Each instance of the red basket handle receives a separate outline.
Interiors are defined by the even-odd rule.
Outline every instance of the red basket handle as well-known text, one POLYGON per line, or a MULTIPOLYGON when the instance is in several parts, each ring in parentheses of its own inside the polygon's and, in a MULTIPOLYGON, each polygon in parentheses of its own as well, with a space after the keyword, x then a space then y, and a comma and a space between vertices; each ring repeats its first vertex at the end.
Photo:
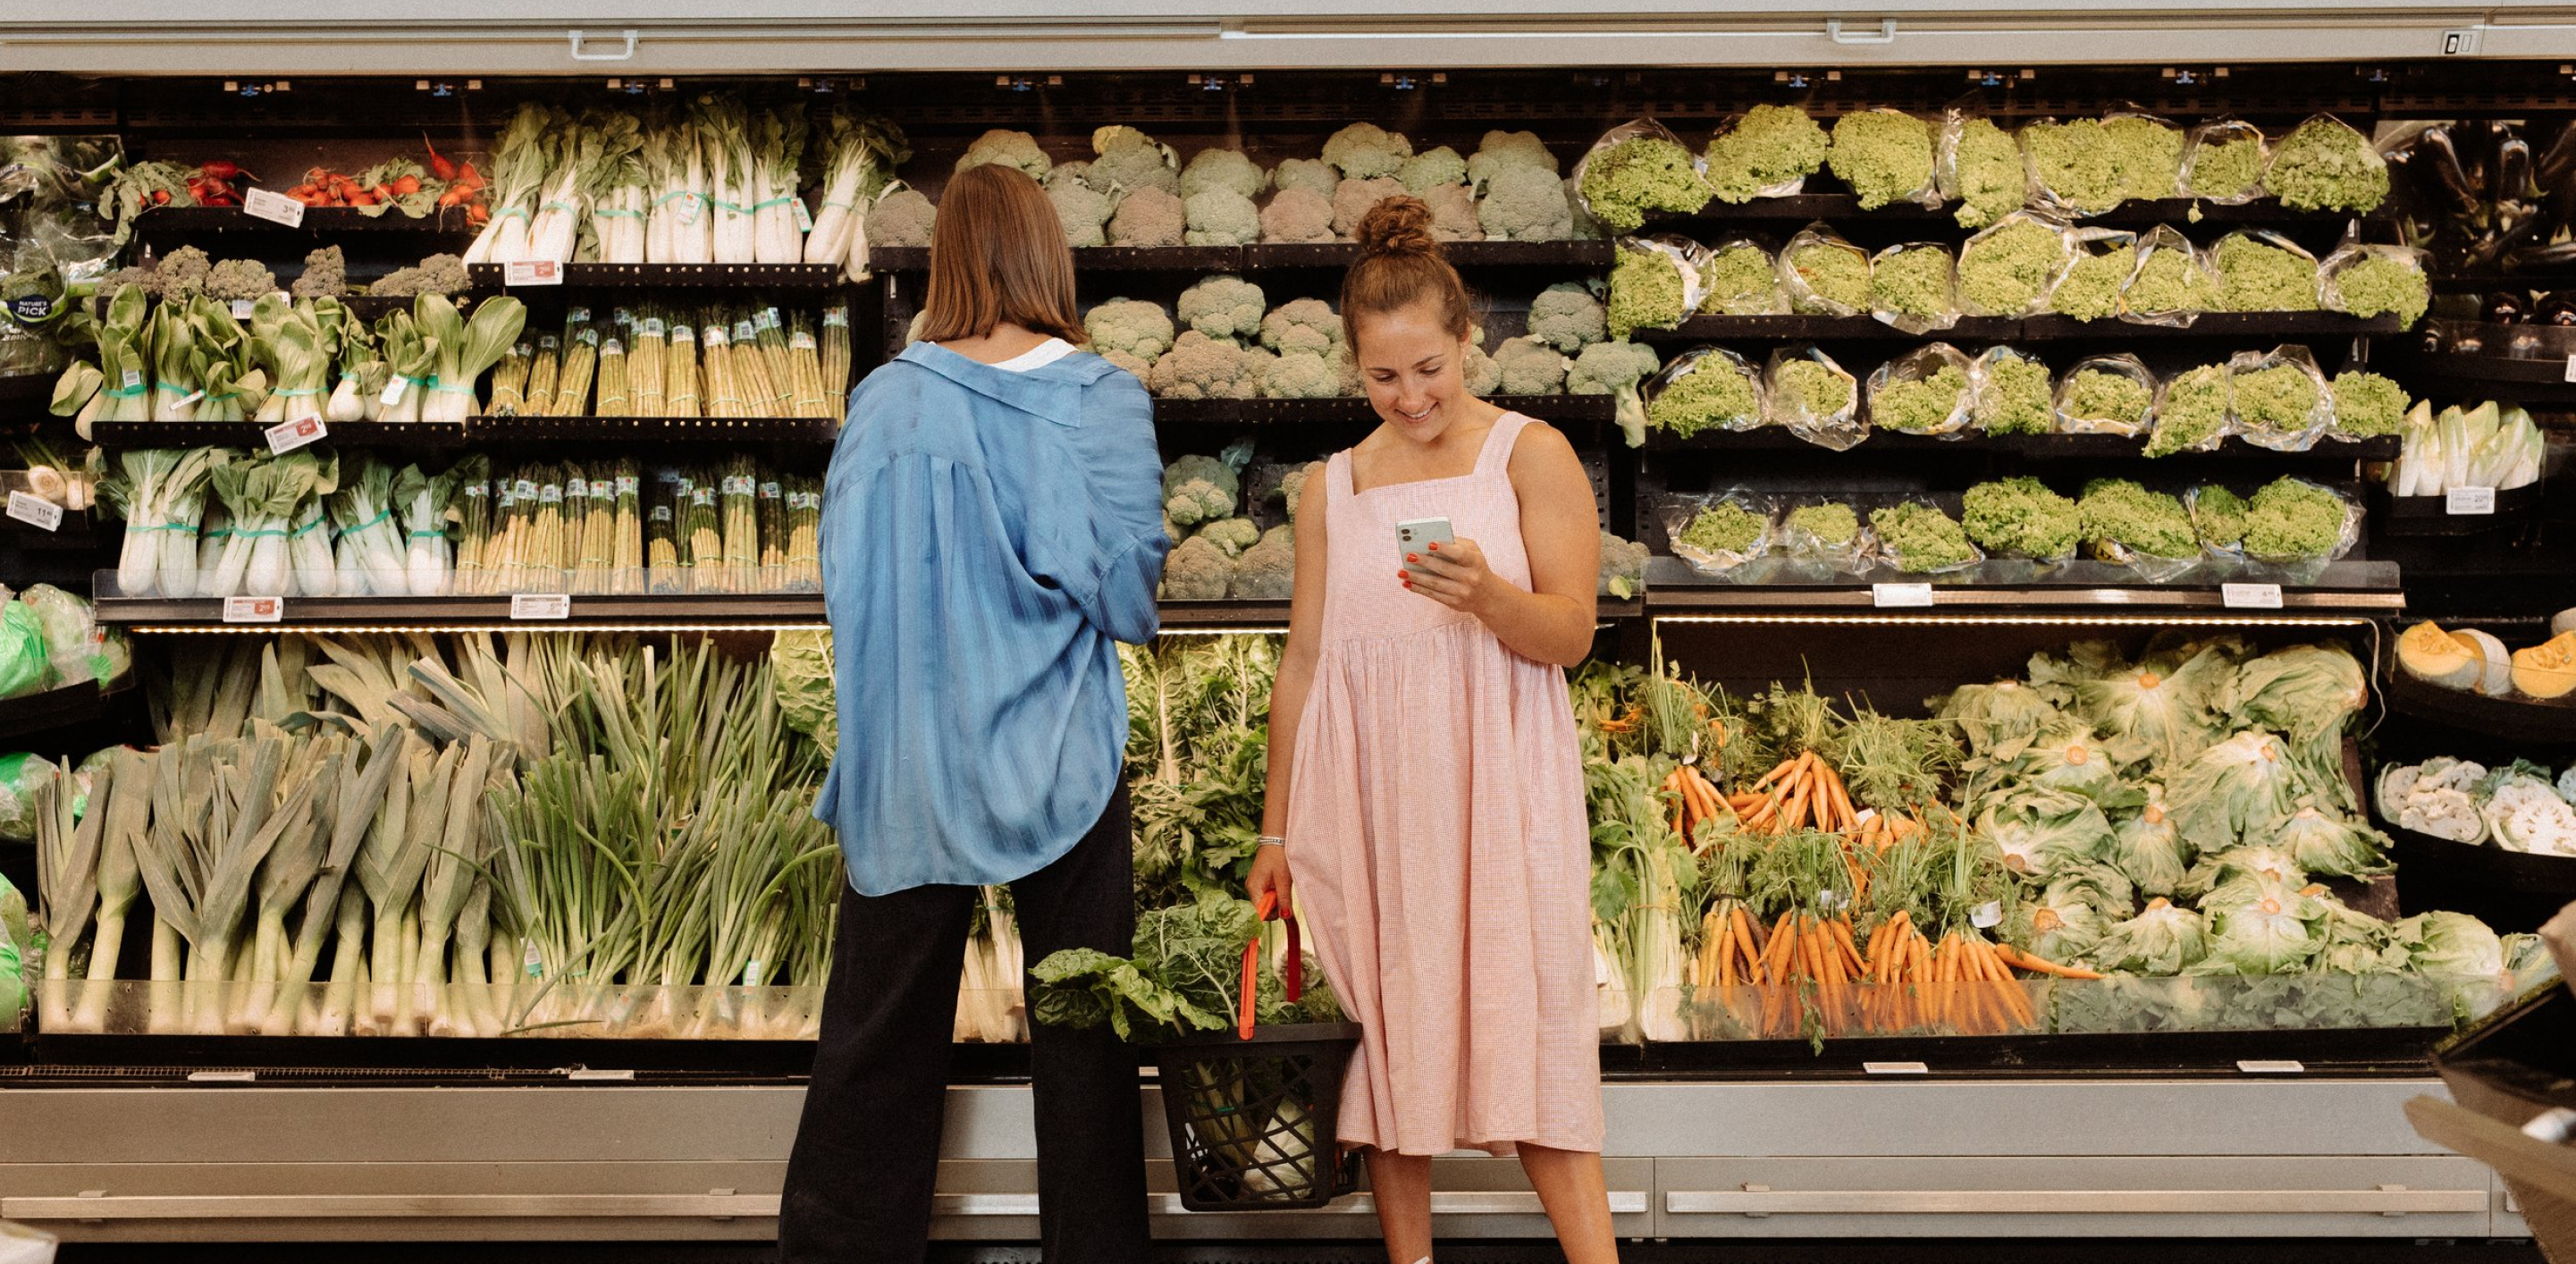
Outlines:
MULTIPOLYGON (((1256 916, 1263 921, 1272 920, 1275 914, 1285 921, 1288 939, 1288 957, 1283 971, 1287 998, 1292 1004, 1302 998, 1302 951, 1299 926, 1293 913, 1279 914, 1277 907, 1277 893, 1273 890, 1264 892, 1256 903, 1256 916)), ((1240 1039, 1251 1040, 1255 1027, 1260 937, 1258 930, 1245 948, 1242 960, 1242 984, 1239 1003, 1238 1032, 1240 1039)))

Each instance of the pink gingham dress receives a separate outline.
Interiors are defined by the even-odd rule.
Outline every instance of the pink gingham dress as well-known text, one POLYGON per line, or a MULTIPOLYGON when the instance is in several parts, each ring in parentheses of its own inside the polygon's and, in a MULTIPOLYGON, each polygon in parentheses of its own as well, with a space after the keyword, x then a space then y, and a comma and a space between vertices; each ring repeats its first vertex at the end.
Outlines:
POLYGON ((1350 452, 1330 458, 1323 646, 1297 737, 1287 832, 1297 892, 1328 976, 1348 1014, 1367 1031, 1347 1078, 1337 1131, 1343 1143, 1423 1156, 1469 1147, 1507 1156, 1521 1143, 1598 1152, 1604 1139, 1590 927, 1588 824, 1578 741, 1563 670, 1515 655, 1475 619, 1401 587, 1397 521, 1447 516, 1457 536, 1478 543, 1495 575, 1526 588, 1532 580, 1508 461, 1528 417, 1508 413, 1494 424, 1471 474, 1354 491, 1350 452))

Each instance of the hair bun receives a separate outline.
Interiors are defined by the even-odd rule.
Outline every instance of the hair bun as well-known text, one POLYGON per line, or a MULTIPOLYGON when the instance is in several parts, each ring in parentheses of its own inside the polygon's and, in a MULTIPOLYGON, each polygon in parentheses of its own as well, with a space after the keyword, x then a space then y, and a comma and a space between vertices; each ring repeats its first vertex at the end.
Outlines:
POLYGON ((1381 199, 1363 217, 1355 233, 1362 256, 1391 255, 1440 256, 1441 248, 1432 230, 1433 215, 1426 203, 1413 195, 1398 194, 1381 199))

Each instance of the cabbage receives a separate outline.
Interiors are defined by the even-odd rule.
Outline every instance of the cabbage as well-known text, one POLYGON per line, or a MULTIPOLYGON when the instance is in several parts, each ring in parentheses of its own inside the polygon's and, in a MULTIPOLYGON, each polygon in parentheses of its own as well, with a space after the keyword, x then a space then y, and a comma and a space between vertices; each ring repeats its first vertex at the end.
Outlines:
POLYGON ((2337 901, 2327 900, 2321 947, 2314 964, 2319 971, 2347 974, 2401 973, 2407 969, 2410 957, 2406 948, 2395 942, 2391 924, 2353 909, 2337 901))
POLYGON ((2287 647, 2242 665, 2227 689, 2223 706, 2236 725, 2269 729, 2287 735, 2296 746, 2313 749, 2330 738, 2339 739, 2344 723, 2361 709, 2368 697, 2364 670, 2354 657, 2339 646, 2306 644, 2287 647))
POLYGON ((2062 790, 2020 791, 1994 799, 1977 816, 1977 830, 2002 850, 2006 865, 2018 873, 2048 876, 2067 866, 2104 858, 2111 840, 2111 827, 2099 808, 2085 798, 2062 790))
POLYGON ((2142 894, 2172 897, 2184 882, 2190 852, 2164 809, 2158 789, 2148 789, 2148 802, 2134 813, 2122 815, 2115 823, 2111 862, 2142 894))
POLYGON ((2393 872, 2395 867, 2384 855, 2387 839, 2366 824, 2322 811, 2309 803, 2270 830, 2271 846, 2287 854, 2293 863, 2308 872, 2348 877, 2363 877, 2393 872))
POLYGON ((2209 930, 2201 915, 2160 898, 2152 900, 2137 916, 2113 925, 2091 955, 2094 963, 2103 970, 2131 973, 2171 975, 2198 964, 2209 952, 2209 930))
POLYGON ((2009 743, 2031 738, 2059 717, 2058 709, 2038 691, 2011 680, 1993 684, 1964 686, 1952 692, 1934 708, 1936 718, 1956 723, 1975 754, 1992 757, 1993 752, 2009 743))
POLYGON ((2088 906, 2114 919, 2128 917, 2136 910, 2136 889, 2121 872, 2109 865, 2096 861, 2080 861, 2068 865, 2049 877, 2039 898, 2040 904, 2054 906, 2088 906))
POLYGON ((2111 925, 2111 920, 2093 906, 2082 902, 2054 903, 2043 897, 2040 902, 2023 905, 2007 928, 2006 938, 2038 957, 2061 963, 2083 960, 2093 951, 2111 925))
POLYGON ((2497 978, 2507 974, 2505 947, 2499 937, 2480 920, 2467 914, 2435 911, 2404 919, 2391 928, 2392 941, 2405 949, 2415 970, 2427 974, 2454 977, 2497 978))
POLYGON ((2250 729, 2206 750, 2185 767, 2170 788, 2169 805, 2174 823, 2183 840, 2202 853, 2225 851, 2239 844, 2248 829, 2261 829, 2289 814, 2310 788, 2308 775, 2276 736, 2250 729))
POLYGON ((2185 762, 2225 733, 2218 700, 2234 678, 2233 642, 2199 642, 2151 654, 2142 662, 2129 665, 2108 642, 2084 642, 2070 648, 2067 657, 2035 656, 2031 665, 2033 682, 2109 738, 2133 743, 2160 766, 2185 762))
POLYGON ((784 721, 792 728, 811 736, 828 756, 837 747, 837 715, 833 671, 833 642, 829 630, 808 630, 782 630, 775 633, 770 653, 774 693, 784 721))
POLYGON ((2063 716, 2026 740, 2017 739, 1999 744, 1984 765, 2000 773, 2016 786, 2066 791, 2084 797, 2107 809, 2132 806, 2145 801, 2142 790, 2123 779, 2121 771, 2140 756, 2137 747, 2102 741, 2080 720, 2063 716))
POLYGON ((2294 891, 2286 885, 2248 876, 2238 882, 2260 888, 2255 898, 2241 902, 2231 900, 2212 907, 2219 893, 2203 903, 2210 931, 2210 955, 2194 969, 2207 973, 2272 974, 2292 972, 2306 964, 2323 948, 2326 901, 2320 898, 2322 888, 2311 887, 2294 891))
POLYGON ((2297 887, 2306 885, 2306 875, 2286 852, 2262 846, 2245 846, 2206 857, 2189 872, 2182 888, 2184 894, 2197 897, 2204 913, 2220 905, 2240 904, 2260 899, 2275 887, 2297 887))

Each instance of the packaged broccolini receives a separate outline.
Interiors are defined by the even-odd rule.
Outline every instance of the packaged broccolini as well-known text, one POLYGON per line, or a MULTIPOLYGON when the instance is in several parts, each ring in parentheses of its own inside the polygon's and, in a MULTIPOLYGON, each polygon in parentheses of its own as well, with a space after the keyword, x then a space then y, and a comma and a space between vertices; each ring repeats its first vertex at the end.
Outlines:
POLYGON ((1793 311, 1802 315, 1850 316, 1870 309, 1871 256, 1823 223, 1809 224, 1791 239, 1781 254, 1779 275, 1793 311))
POLYGON ((1761 498, 1740 488, 1709 496, 1675 497, 1664 506, 1662 520, 1672 553, 1701 574, 1722 575, 1766 554, 1772 541, 1773 528, 1771 506, 1761 498))
POLYGON ((2051 372, 2045 363, 2010 346, 1996 346, 1981 354, 1976 365, 1974 418, 1977 428, 1988 435, 2043 434, 2052 432, 2056 422, 2051 372))
POLYGON ((1940 436, 1964 433, 1973 418, 1972 361, 1964 353, 1946 343, 1932 343, 1883 364, 1872 373, 1868 383, 1870 423, 1876 428, 1899 433, 1940 436))
POLYGON ((2047 563, 2061 562, 2072 556, 2082 536, 2076 501, 2052 490, 2035 477, 2019 476, 1972 485, 1962 499, 1962 526, 1970 540, 1993 555, 2047 563))
POLYGON ((2107 229, 2082 229, 2072 234, 2073 258, 2051 291, 2047 306, 2057 314, 2087 322, 2111 318, 2121 313, 2122 292, 2134 271, 2138 256, 2135 234, 2107 229))
POLYGON ((2265 162, 2265 138, 2259 129, 2240 120, 2224 119, 2206 122, 2192 129, 2185 148, 2180 182, 2187 196, 2222 205, 2241 205, 2262 197, 2265 162))
POLYGON ((2217 556, 2241 555, 2246 527, 2247 501, 2229 488, 2213 484, 2193 488, 2185 497, 2186 506, 2203 548, 2217 556))
POLYGON ((2043 118, 2026 123, 2019 131, 2019 143, 2028 160, 2036 206, 2063 214, 2080 217, 2100 214, 2117 207, 2127 192, 2119 155, 2100 121, 2086 119, 2067 121, 2043 118))
POLYGON ((1794 564, 1854 575, 1864 573, 1875 564, 1875 541, 1852 504, 1843 500, 1827 500, 1790 507, 1781 517, 1775 536, 1776 549, 1794 564))
POLYGON ((1611 338, 1624 341, 1637 328, 1675 328, 1696 311, 1705 295, 1703 276, 1707 258, 1704 246, 1671 234, 1648 237, 1622 237, 1617 243, 1606 316, 1611 338))
POLYGON ((2324 564, 2348 551, 2358 533, 2359 508, 2353 502, 2320 484, 2284 476, 2258 490, 2246 504, 2243 546, 2248 558, 2279 565, 2324 564))
POLYGON ((1873 510, 1869 519, 1883 558, 1891 568, 1905 574, 1940 574, 1979 565, 1985 558, 1981 551, 1969 540, 1961 524, 1932 501, 1916 498, 1873 510))
POLYGON ((2235 429, 2231 376, 2226 365, 2203 365, 2172 376, 2163 383, 2156 403, 2154 432, 2144 450, 2145 456, 2160 457, 2177 453, 2215 450, 2235 429))
POLYGON ((1918 242, 1891 246, 1870 260, 1870 310, 1877 319, 1903 332, 1917 335, 1952 327, 1958 319, 1955 264, 1946 245, 1918 242))
POLYGON ((1648 425, 1682 439, 1711 429, 1737 431, 1753 429, 1765 424, 1757 370, 1735 352, 1704 346, 1677 357, 1645 385, 1648 425))
POLYGON ((2365 318, 2395 313, 2404 327, 2412 327, 2430 307, 2430 288, 2426 273, 2427 252, 2399 245, 2350 243, 2333 252, 2320 265, 2320 294, 2324 308, 2365 318))
POLYGON ((1856 193, 1860 210, 1872 210, 1901 201, 1937 207, 1939 198, 1934 179, 1935 130, 1929 122, 1897 110, 1878 107, 1845 115, 1835 121, 1826 160, 1834 175, 1856 193))
POLYGON ((1738 238, 1714 246, 1705 272, 1705 295, 1697 309, 1701 314, 1738 316, 1786 314, 1791 310, 1780 280, 1777 262, 1772 251, 1756 240, 1738 238))
POLYGON ((2114 151, 2121 174, 2124 198, 2135 200, 2161 200, 2175 197, 2179 189, 2182 159, 2188 138, 2182 127, 2168 120, 2143 113, 2126 112, 2107 115, 2102 124, 2106 139, 2114 151))
POLYGON ((1961 250, 1957 265, 1962 310, 1976 316, 2020 317, 2038 310, 2065 266, 2070 247, 2065 222, 2033 211, 2014 212, 1969 239, 1961 250))
POLYGON ((1635 232, 1651 213, 1694 214, 1706 206, 1716 193, 1701 172, 1700 161, 1669 129, 1652 119, 1638 119, 1606 132, 1581 159, 1572 178, 1584 212, 1613 234, 1635 232))
POLYGON ((2191 325, 2201 312, 2219 308, 2223 295, 2220 279, 2211 263, 2177 228, 2160 224, 2137 241, 2137 264, 2122 293, 2121 318, 2139 324, 2179 328, 2191 325))
POLYGON ((2375 209, 2387 196, 2391 182, 2385 161, 2363 134, 2330 115, 2321 114, 2309 118, 2272 148, 2264 179, 2265 189, 2291 210, 2331 210, 2365 214, 2375 209))
POLYGON ((2224 310, 2242 312, 2316 311, 2319 281, 2317 260, 2293 241, 2267 230, 2233 232, 2219 241, 2211 253, 2221 283, 2221 305, 2224 310))
POLYGON ((1759 103, 1744 114, 1720 123, 1705 153, 1705 174, 1718 199, 1739 204, 1761 197, 1791 196, 1801 191, 1807 178, 1823 168, 1830 144, 1828 134, 1802 107, 1759 103))
POLYGON ((1781 425, 1807 442, 1836 451, 1847 450, 1868 438, 1869 425, 1859 411, 1858 380, 1818 348, 1805 347, 1775 350, 1765 368, 1764 389, 1767 424, 1781 425))
POLYGON ((2178 497, 2149 490, 2131 480, 2099 478, 2087 486, 2077 504, 2081 527, 2093 555, 2100 560, 2133 567, 2150 583, 2174 577, 2198 562, 2200 554, 2198 534, 2178 497))
POLYGON ((2136 356, 2123 354, 2088 358, 2074 364, 2059 382, 2056 400, 2058 431, 2065 433, 2134 436, 2144 431, 2153 418, 2156 378, 2136 356))
POLYGON ((2333 422, 2332 396, 2309 348, 2290 343, 2268 353, 2242 352, 2230 358, 2231 410, 2242 433, 2250 443, 2276 451, 2303 452, 2311 448, 2333 422))
POLYGON ((1963 228, 1983 228, 2025 205, 2028 199, 2027 167, 2015 138, 1967 104, 1952 105, 1945 113, 1936 162, 1936 183, 1941 197, 1958 204, 1953 217, 1963 228))

